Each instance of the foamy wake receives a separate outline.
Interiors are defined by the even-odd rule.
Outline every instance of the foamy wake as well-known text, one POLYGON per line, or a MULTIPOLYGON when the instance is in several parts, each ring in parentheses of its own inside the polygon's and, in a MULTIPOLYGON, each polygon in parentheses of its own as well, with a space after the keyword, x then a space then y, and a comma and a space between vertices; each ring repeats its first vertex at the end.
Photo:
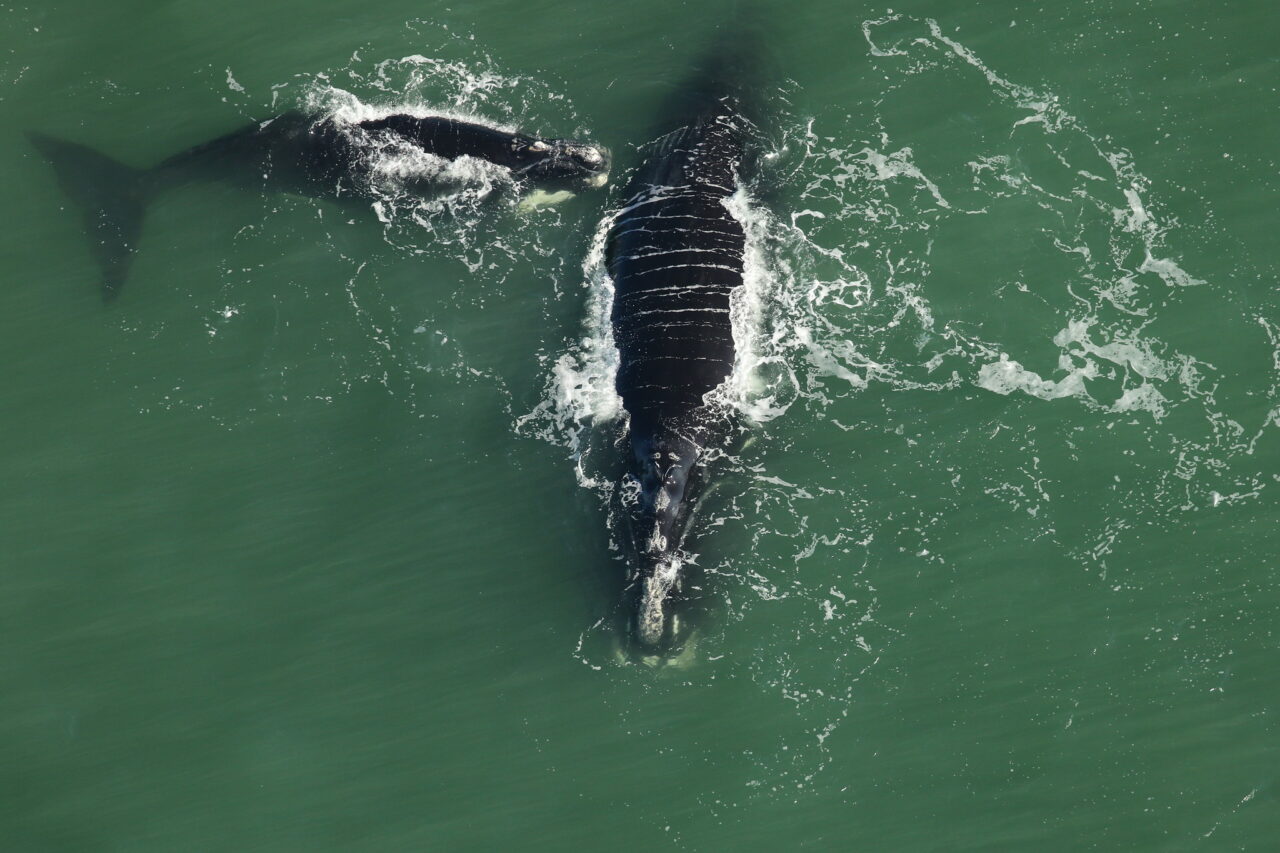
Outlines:
POLYGON ((614 288, 604 262, 607 235, 612 223, 611 215, 598 224, 581 269, 585 303, 582 335, 552 361, 543 397, 533 411, 517 419, 514 426, 517 432, 538 436, 566 448, 576 463, 580 481, 585 485, 609 488, 604 480, 587 472, 583 459, 590 433, 596 426, 612 421, 622 413, 622 402, 616 391, 615 380, 620 358, 614 342, 610 317, 614 298, 614 288))

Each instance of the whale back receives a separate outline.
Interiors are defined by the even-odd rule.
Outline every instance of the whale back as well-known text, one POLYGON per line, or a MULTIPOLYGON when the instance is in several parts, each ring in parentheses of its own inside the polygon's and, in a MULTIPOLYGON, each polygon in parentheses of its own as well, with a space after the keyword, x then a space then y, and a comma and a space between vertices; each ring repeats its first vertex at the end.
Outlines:
POLYGON ((629 414, 644 419, 671 419, 687 415, 702 407, 705 396, 732 373, 735 355, 730 318, 730 294, 743 282, 744 229, 724 204, 737 188, 737 169, 743 154, 744 125, 727 99, 691 123, 659 139, 627 188, 627 198, 610 229, 606 262, 615 287, 612 323, 620 358, 616 387, 629 414))

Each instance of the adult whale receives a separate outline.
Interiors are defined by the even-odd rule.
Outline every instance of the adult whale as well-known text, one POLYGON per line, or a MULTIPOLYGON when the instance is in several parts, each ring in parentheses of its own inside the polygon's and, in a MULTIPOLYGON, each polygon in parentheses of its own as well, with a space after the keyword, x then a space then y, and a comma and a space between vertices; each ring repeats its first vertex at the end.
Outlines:
MULTIPOLYGON (((568 192, 604 185, 608 178, 609 154, 600 146, 568 139, 548 139, 448 117, 397 114, 352 124, 292 111, 270 120, 255 123, 169 157, 150 169, 134 169, 82 145, 32 131, 27 137, 53 166, 61 188, 79 206, 99 266, 104 300, 115 298, 124 283, 140 238, 146 205, 160 191, 194 181, 214 181, 249 188, 270 188, 315 197, 360 195, 368 186, 372 160, 379 152, 410 150, 452 161, 468 156, 503 168, 521 188, 568 192)), ((438 179, 429 175, 407 187, 414 192, 440 190, 438 179)))
POLYGON ((708 401, 708 395, 730 377, 737 357, 730 314, 731 293, 743 285, 746 232, 725 204, 739 189, 740 176, 755 129, 748 117, 748 88, 755 59, 740 35, 721 44, 690 85, 679 92, 673 130, 655 141, 628 185, 608 231, 605 261, 615 290, 610 322, 620 361, 615 384, 628 416, 631 475, 640 483, 631 525, 637 556, 632 582, 632 636, 647 651, 674 645, 677 631, 673 609, 681 581, 681 549, 697 490, 702 485, 706 452, 727 440, 729 421, 722 408, 708 401))

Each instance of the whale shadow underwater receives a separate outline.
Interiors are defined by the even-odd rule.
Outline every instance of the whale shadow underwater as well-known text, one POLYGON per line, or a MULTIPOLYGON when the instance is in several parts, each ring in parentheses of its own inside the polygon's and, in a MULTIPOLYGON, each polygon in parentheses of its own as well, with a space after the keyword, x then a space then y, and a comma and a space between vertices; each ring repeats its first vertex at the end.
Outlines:
MULTIPOLYGON (((26 136, 52 166, 61 189, 78 206, 99 272, 103 300, 112 301, 123 287, 140 240, 148 203, 161 192, 194 182, 211 181, 249 189, 263 189, 318 198, 358 198, 367 195, 372 161, 379 152, 407 150, 431 155, 445 162, 470 157, 498 167, 510 176, 519 191, 540 193, 554 201, 607 182, 610 163, 608 150, 589 142, 541 137, 447 117, 398 114, 352 123, 291 111, 266 121, 258 122, 176 154, 145 170, 130 167, 83 145, 33 131, 26 136)), ((436 174, 405 181, 405 189, 417 195, 442 195, 458 188, 436 174)))
POLYGON ((606 220, 605 266, 614 290, 610 320, 618 357, 615 387, 625 413, 618 442, 627 468, 619 494, 623 496, 623 539, 630 539, 622 606, 624 657, 654 666, 686 664, 692 657, 698 631, 713 612, 704 572, 686 549, 700 507, 716 485, 707 478, 714 459, 743 443, 744 428, 718 392, 733 375, 738 354, 731 317, 731 299, 743 286, 747 231, 728 205, 731 199, 755 181, 765 144, 760 122, 766 111, 760 81, 765 63, 755 28, 741 25, 723 34, 661 111, 660 136, 642 149, 643 159, 621 193, 622 200, 606 220))

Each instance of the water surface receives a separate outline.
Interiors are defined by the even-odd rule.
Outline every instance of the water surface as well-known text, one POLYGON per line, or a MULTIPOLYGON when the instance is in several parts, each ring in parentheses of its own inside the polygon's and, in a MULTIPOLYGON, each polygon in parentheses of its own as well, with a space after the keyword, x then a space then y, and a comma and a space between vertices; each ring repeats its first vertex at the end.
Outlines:
POLYGON ((595 255, 601 219, 654 127, 658 108, 726 16, 723 4, 473 3, 453 7, 392 3, 5 5, 0 39, 5 285, 0 291, 0 356, 8 369, 0 462, 0 835, 12 851, 464 850, 469 849, 1268 850, 1280 834, 1277 512, 1280 477, 1280 313, 1276 304, 1277 17, 1263 4, 1081 3, 1064 8, 1022 3, 767 6, 776 111, 766 178, 740 200, 754 246, 746 363, 728 393, 753 438, 723 464, 694 535, 715 610, 688 669, 622 664, 609 620, 620 546, 609 524, 611 444, 618 428, 599 313, 609 294, 595 255), (127 287, 104 309, 79 219, 21 130, 63 135, 138 167, 287 108, 353 112, 408 106, 443 108, 552 135, 594 137, 616 152, 613 187, 528 215, 499 186, 420 204, 391 192, 366 207, 195 184, 155 200, 127 287))

